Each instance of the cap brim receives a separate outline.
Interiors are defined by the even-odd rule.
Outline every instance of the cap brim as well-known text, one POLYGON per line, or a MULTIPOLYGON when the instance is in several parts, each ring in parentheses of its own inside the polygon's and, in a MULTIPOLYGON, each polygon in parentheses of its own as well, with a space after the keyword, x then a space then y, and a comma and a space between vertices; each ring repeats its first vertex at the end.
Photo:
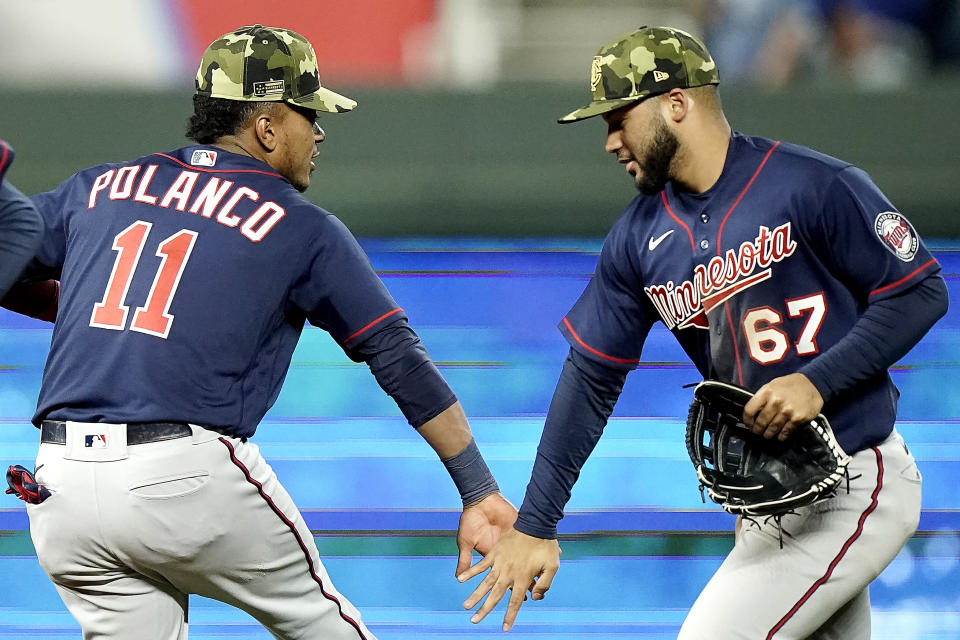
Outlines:
POLYGON ((645 95, 643 96, 633 96, 625 98, 620 98, 611 100, 595 101, 562 117, 556 122, 563 124, 579 121, 600 115, 641 100, 649 96, 645 95))
POLYGON ((349 111, 357 106, 357 102, 351 99, 323 87, 320 87, 317 91, 309 95, 290 101, 295 104, 306 108, 324 112, 337 113, 349 111))

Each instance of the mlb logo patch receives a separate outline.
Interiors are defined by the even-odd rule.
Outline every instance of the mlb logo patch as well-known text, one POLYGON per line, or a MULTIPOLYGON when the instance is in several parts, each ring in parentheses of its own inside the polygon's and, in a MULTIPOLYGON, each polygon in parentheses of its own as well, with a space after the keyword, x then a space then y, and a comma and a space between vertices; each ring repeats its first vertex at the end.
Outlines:
POLYGON ((215 165, 217 158, 217 151, 207 150, 202 150, 198 149, 193 152, 191 159, 191 165, 198 166, 212 167, 215 165))
POLYGON ((89 434, 84 436, 84 446, 87 448, 93 448, 102 449, 107 447, 107 440, 105 434, 89 434))

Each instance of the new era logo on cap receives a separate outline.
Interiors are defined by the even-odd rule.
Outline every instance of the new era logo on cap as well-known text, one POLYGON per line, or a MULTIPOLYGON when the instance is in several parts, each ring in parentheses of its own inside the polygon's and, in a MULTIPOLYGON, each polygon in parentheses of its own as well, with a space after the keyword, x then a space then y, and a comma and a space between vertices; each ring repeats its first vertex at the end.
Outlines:
POLYGON ((669 74, 658 70, 654 70, 653 73, 654 80, 657 82, 660 82, 669 78, 669 74))
POLYGON ((105 434, 88 434, 84 436, 84 446, 87 448, 95 448, 102 449, 107 447, 107 440, 105 434))

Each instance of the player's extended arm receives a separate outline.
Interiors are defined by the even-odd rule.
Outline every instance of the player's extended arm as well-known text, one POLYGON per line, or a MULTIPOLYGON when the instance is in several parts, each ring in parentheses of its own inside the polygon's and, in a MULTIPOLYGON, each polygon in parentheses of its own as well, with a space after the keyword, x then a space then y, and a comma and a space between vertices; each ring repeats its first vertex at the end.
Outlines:
POLYGON ((58 284, 53 281, 46 283, 15 283, 33 256, 42 240, 44 228, 43 219, 30 199, 3 179, 13 161, 14 153, 10 146, 0 139, 0 306, 19 313, 52 321, 55 316, 58 284))
POLYGON ((430 358, 416 334, 404 321, 377 332, 352 349, 353 355, 366 361, 381 387, 394 399, 409 422, 438 454, 454 481, 464 505, 458 530, 457 541, 459 552, 457 574, 470 567, 473 549, 485 555, 516 519, 517 511, 502 495, 475 442, 463 409, 430 358))
POLYGON ((516 519, 517 511, 499 492, 498 485, 483 459, 473 437, 460 402, 456 402, 440 414, 417 428, 418 433, 431 445, 443 462, 460 492, 464 505, 458 526, 457 543, 459 553, 455 576, 468 569, 471 563, 473 549, 486 556, 500 537, 511 528, 516 519))
MULTIPOLYGON (((0 298, 4 297, 9 288, 16 280, 25 266, 33 256, 41 240, 43 232, 43 220, 29 199, 6 181, 1 181, 0 186, 0 298)), ((0 142, 0 155, 5 148, 0 142)))
POLYGON ((898 295, 871 303, 846 335, 821 355, 802 367, 798 373, 774 379, 759 389, 744 411, 744 420, 758 434, 785 439, 797 425, 814 417, 824 404, 841 393, 885 371, 908 352, 946 312, 948 305, 947 288, 941 276, 936 274, 926 277, 913 287, 898 295))
POLYGON ((475 623, 483 619, 508 591, 512 591, 504 618, 503 631, 509 631, 523 602, 526 590, 530 589, 534 600, 543 599, 559 567, 560 549, 556 539, 556 528, 580 471, 599 439, 621 391, 627 372, 606 367, 571 349, 558 382, 547 416, 530 482, 513 531, 503 536, 486 557, 457 578, 463 581, 490 570, 463 605, 470 610, 486 596, 486 600, 470 620, 475 623))

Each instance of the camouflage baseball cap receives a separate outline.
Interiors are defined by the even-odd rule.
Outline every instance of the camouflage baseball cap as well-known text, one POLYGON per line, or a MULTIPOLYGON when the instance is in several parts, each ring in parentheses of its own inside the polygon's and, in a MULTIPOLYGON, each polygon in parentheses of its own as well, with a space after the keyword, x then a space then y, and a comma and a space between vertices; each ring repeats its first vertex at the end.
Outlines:
POLYGON ((334 113, 349 111, 357 105, 355 101, 321 86, 316 56, 310 43, 302 35, 286 29, 257 25, 242 27, 213 41, 204 53, 196 77, 196 93, 212 97, 240 101, 283 101, 305 108, 334 113))
POLYGON ((590 73, 591 103, 558 119, 559 123, 569 123, 600 115, 636 101, 677 88, 687 88, 720 83, 715 63, 703 43, 684 31, 668 27, 642 27, 631 33, 604 44, 593 59, 590 73))

